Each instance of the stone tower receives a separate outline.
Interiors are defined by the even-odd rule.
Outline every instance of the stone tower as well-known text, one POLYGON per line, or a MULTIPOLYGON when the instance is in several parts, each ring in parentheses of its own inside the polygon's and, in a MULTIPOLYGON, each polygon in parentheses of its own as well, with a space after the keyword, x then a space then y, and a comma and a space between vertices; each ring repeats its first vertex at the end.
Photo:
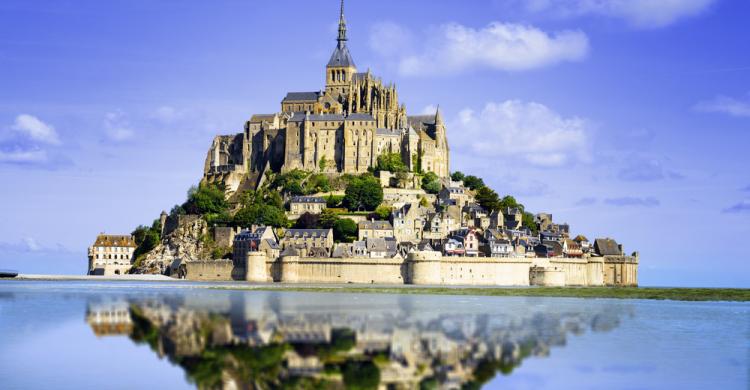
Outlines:
POLYGON ((340 96, 348 92, 350 83, 357 70, 346 43, 347 41, 347 29, 344 14, 344 1, 341 0, 340 16, 337 41, 337 45, 326 67, 326 92, 332 96, 340 96))

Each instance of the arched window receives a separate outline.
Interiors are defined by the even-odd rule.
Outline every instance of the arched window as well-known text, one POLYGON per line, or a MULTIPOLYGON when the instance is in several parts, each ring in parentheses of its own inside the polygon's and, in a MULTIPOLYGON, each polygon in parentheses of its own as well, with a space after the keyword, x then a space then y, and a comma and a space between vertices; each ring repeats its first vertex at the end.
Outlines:
POLYGON ((346 72, 344 71, 342 71, 342 81, 347 81, 346 78, 346 72))

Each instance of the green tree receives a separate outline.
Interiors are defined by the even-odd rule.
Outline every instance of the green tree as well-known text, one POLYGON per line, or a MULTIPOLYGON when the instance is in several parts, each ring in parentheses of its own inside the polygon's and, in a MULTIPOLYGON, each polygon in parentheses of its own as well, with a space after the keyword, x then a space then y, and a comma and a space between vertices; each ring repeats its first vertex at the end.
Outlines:
POLYGON ((321 227, 326 229, 333 228, 335 224, 339 219, 338 215, 332 210, 328 209, 324 209, 320 214, 318 222, 321 227))
POLYGON ((307 212, 299 217, 295 222, 294 227, 298 229, 314 229, 320 227, 320 217, 318 214, 314 214, 307 212))
POLYGON ((451 174, 451 179, 454 181, 463 181, 465 177, 465 175, 460 171, 456 171, 451 174))
POLYGON ((374 213, 380 220, 388 220, 392 212, 392 207, 385 205, 381 205, 376 208, 376 209, 374 213))
POLYGON ((340 218, 335 221, 333 225, 334 239, 338 242, 352 242, 357 239, 358 228, 356 223, 350 219, 346 218, 340 218))
POLYGON ((347 185, 343 202, 346 208, 352 211, 373 210, 382 203, 383 197, 383 191, 378 180, 370 174, 365 174, 355 178, 347 185))
POLYGON ((524 210, 524 206, 518 202, 513 196, 507 195, 500 200, 500 207, 503 208, 517 208, 523 211, 524 210))
POLYGON ((314 174, 309 177, 305 183, 304 190, 305 194, 310 194, 324 192, 329 192, 331 189, 330 183, 328 177, 324 174, 314 174))
POLYGON ((522 226, 527 227, 535 236, 538 232, 538 227, 536 223, 535 218, 533 214, 529 212, 524 212, 522 218, 522 226))
POLYGON ((421 197, 419 204, 422 207, 428 207, 429 203, 425 196, 421 197))
POLYGON ((488 187, 484 186, 479 188, 476 192, 475 198, 478 204, 487 210, 501 210, 499 195, 493 190, 488 187))
POLYGON ((188 194, 188 200, 183 207, 185 211, 191 214, 219 214, 227 212, 228 208, 228 203, 225 198, 224 188, 218 185, 209 183, 205 183, 196 188, 192 187, 188 194))
POLYGON ((463 181, 465 186, 471 189, 471 190, 475 190, 481 187, 485 186, 485 185, 482 179, 476 176, 470 175, 464 177, 463 181))
POLYGON ((400 153, 382 153, 377 159, 376 171, 404 172, 407 171, 407 168, 403 161, 402 157, 400 153))
POLYGON ((362 362, 350 361, 352 362, 347 362, 342 371, 344 383, 347 389, 360 390, 377 389, 380 382, 380 372, 377 366, 371 362, 362 362))
POLYGON ((427 172, 422 178, 422 189, 431 194, 437 194, 442 187, 439 177, 433 172, 427 172))

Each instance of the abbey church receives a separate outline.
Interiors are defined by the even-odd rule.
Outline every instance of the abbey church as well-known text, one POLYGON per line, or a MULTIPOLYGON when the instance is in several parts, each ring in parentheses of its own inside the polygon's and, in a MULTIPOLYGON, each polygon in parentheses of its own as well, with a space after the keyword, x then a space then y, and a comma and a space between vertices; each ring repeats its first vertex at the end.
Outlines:
POLYGON ((384 153, 400 153, 405 164, 413 171, 435 172, 439 177, 449 177, 449 150, 444 123, 439 109, 432 115, 408 116, 406 106, 398 101, 398 93, 394 84, 386 84, 369 72, 359 72, 347 45, 347 29, 342 0, 336 46, 325 69, 325 86, 323 90, 307 92, 288 92, 281 102, 281 109, 279 113, 254 115, 246 122, 243 134, 216 137, 209 150, 204 167, 204 180, 225 182, 229 191, 235 191, 241 186, 250 189, 255 187, 267 171, 282 172, 298 169, 315 172, 356 174, 365 172, 377 163, 377 157, 384 153))

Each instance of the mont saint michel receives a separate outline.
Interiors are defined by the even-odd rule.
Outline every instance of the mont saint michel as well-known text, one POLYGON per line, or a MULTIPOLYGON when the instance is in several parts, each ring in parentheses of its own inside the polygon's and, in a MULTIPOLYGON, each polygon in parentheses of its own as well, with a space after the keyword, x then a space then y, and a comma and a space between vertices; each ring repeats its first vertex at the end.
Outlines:
POLYGON ((120 275, 128 273, 162 274, 191 280, 239 280, 251 282, 405 284, 515 286, 637 286, 638 253, 629 256, 615 239, 605 237, 589 240, 584 234, 572 234, 570 225, 554 221, 551 213, 532 213, 511 196, 501 197, 478 177, 451 170, 446 124, 439 108, 427 115, 409 115, 406 104, 400 101, 396 85, 358 68, 348 45, 348 29, 342 0, 335 47, 320 75, 325 85, 318 91, 288 92, 281 101, 278 113, 253 113, 241 133, 216 136, 208 150, 201 184, 190 191, 188 201, 127 236, 100 234, 89 249, 89 275, 120 275))
POLYGON ((750 263, 742 244, 750 232, 750 159, 746 151, 750 141, 750 53, 746 31, 750 2, 721 0, 619 0, 325 1, 149 0, 106 1, 4 0, 0 4, 0 238, 0 389, 400 390, 559 389, 746 389, 750 379, 750 263))

